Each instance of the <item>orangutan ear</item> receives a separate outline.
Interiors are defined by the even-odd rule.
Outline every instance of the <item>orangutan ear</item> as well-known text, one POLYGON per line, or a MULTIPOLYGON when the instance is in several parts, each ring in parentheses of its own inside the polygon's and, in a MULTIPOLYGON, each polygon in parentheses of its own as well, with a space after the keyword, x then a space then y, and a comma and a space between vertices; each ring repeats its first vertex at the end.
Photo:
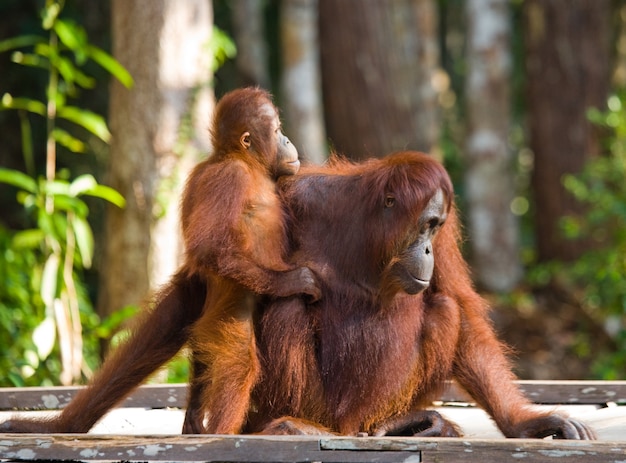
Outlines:
POLYGON ((240 139, 240 143, 242 147, 242 148, 246 150, 250 148, 251 144, 250 138, 250 134, 249 132, 245 132, 241 135, 240 139))

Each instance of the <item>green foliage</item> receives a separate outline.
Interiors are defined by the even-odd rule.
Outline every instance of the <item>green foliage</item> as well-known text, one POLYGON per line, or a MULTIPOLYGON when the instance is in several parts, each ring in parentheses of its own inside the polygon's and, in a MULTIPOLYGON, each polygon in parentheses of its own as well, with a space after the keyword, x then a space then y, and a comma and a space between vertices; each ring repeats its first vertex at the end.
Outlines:
POLYGON ((33 376, 39 366, 40 359, 33 338, 21 336, 22 332, 34 332, 38 322, 46 316, 39 293, 36 289, 41 279, 40 273, 35 271, 37 259, 35 253, 12 246, 12 236, 6 229, 0 227, 0 277, 2 284, 0 288, 0 343, 3 353, 0 357, 0 369, 4 374, 0 382, 3 386, 16 385, 24 385, 27 379, 33 376))
POLYGON ((567 217, 562 220, 565 236, 572 238, 584 237, 592 242, 591 248, 577 262, 561 269, 575 287, 581 291, 585 305, 595 317, 603 321, 606 329, 616 344, 616 353, 601 357, 597 363, 596 374, 608 379, 619 377, 626 371, 626 90, 609 98, 607 112, 601 112, 595 109, 588 112, 589 119, 606 131, 605 144, 606 151, 604 155, 590 161, 582 173, 578 175, 569 175, 564 178, 564 186, 582 203, 588 205, 586 214, 582 217, 567 217))
MULTIPOLYGON (((4 228, 0 227, 0 305, 0 344, 3 354, 0 358, 0 370, 3 374, 0 378, 0 386, 41 386, 58 384, 58 380, 62 367, 61 355, 56 333, 54 317, 48 314, 41 295, 43 272, 41 251, 29 245, 23 246, 15 237, 15 233, 4 228)), ((85 330, 93 330, 99 323, 99 318, 93 312, 83 286, 76 280, 80 320, 85 330)), ((95 367, 98 361, 99 339, 95 336, 84 336, 85 370, 95 367)))
POLYGON ((22 130, 22 145, 27 173, 0 167, 0 182, 17 188, 17 201, 22 204, 31 222, 30 228, 12 232, 1 230, 0 251, 4 254, 0 297, 0 347, 5 354, 1 371, 8 371, 3 384, 48 384, 57 382, 70 383, 90 369, 80 353, 85 349, 88 357, 96 358, 98 337, 94 327, 99 321, 86 294, 80 272, 91 266, 94 249, 93 233, 88 220, 89 209, 84 196, 100 198, 124 208, 124 198, 116 191, 99 183, 89 174, 71 179, 68 170, 57 173, 56 154, 58 145, 74 153, 84 153, 87 149, 85 143, 74 134, 76 126, 106 142, 111 138, 105 120, 98 114, 69 104, 69 100, 76 97, 81 89, 93 88, 97 82, 81 69, 90 60, 104 68, 126 86, 132 85, 132 78, 125 69, 104 51, 89 44, 83 27, 59 17, 63 7, 63 0, 47 0, 41 15, 42 35, 29 35, 12 38, 0 42, 0 52, 14 50, 11 58, 13 63, 47 73, 48 82, 44 101, 4 94, 0 103, 0 110, 18 110, 22 130), (44 118, 46 123, 46 156, 45 177, 36 174, 29 116, 44 118), (83 327, 95 333, 87 342, 83 336, 83 327), (30 338, 24 337, 24 333, 32 333, 30 338), (67 129, 58 126, 61 121, 67 129))
POLYGON ((168 363, 162 378, 159 378, 159 382, 172 383, 172 384, 181 383, 186 383, 189 379, 189 365, 188 354, 183 351, 168 363))
POLYGON ((223 31, 217 27, 215 25, 212 30, 212 35, 207 45, 208 56, 212 58, 211 64, 210 66, 213 73, 217 71, 226 61, 235 57, 237 52, 235 44, 231 38, 223 31))

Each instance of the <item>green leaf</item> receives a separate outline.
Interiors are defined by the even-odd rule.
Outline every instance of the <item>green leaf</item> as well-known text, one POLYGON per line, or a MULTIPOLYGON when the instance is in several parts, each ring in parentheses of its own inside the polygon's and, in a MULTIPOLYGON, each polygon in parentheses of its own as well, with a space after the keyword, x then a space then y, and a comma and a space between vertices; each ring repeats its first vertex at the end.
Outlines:
POLYGON ((76 68, 74 68, 73 76, 75 80, 76 84, 85 89, 93 89, 96 85, 96 79, 93 78, 76 68))
POLYGON ((24 53, 17 51, 12 54, 11 59, 14 63, 26 66, 35 67, 40 68, 47 69, 49 65, 49 60, 40 56, 36 54, 24 53))
POLYGON ((43 360, 47 358, 54 348, 56 336, 56 324, 53 317, 47 317, 34 329, 32 337, 33 341, 36 347, 39 359, 43 360))
POLYGON ((52 180, 50 181, 43 179, 41 181, 41 189, 45 194, 52 195, 64 195, 69 196, 70 193, 69 182, 62 180, 52 180))
POLYGON ((56 106, 58 112, 58 108, 64 107, 66 104, 67 98, 66 93, 70 93, 68 92, 62 92, 56 91, 54 97, 54 99, 56 106))
POLYGON ((55 22, 55 23, 53 28, 61 42, 65 45, 71 50, 77 50, 81 45, 75 33, 73 25, 70 25, 70 23, 60 19, 55 22))
POLYGON ((34 50, 36 54, 49 59, 52 60, 56 59, 59 55, 59 50, 50 46, 50 44, 46 43, 40 43, 35 46, 34 50))
POLYGON ((80 217, 76 217, 72 221, 72 225, 76 240, 77 245, 84 268, 89 268, 91 267, 94 248, 94 240, 91 228, 88 222, 84 219, 80 217))
POLYGON ((43 230, 39 229, 30 229, 21 231, 15 233, 12 240, 13 245, 17 248, 26 249, 34 249, 39 247, 45 238, 45 234, 43 230))
POLYGON ((18 48, 25 47, 41 43, 45 43, 46 39, 42 36, 30 35, 24 35, 0 41, 0 53, 10 50, 18 48))
POLYGON ((42 299, 47 307, 52 307, 56 295, 59 264, 59 255, 53 253, 48 256, 42 274, 41 289, 40 291, 42 299))
POLYGON ((80 140, 74 137, 64 130, 59 128, 55 128, 52 133, 53 139, 61 145, 73 152, 78 153, 82 153, 86 152, 86 145, 80 140))
POLYGON ((75 83, 84 88, 95 88, 96 80, 82 72, 71 60, 65 57, 59 56, 53 61, 65 81, 69 84, 75 83))
POLYGON ((24 161, 26 167, 26 171, 31 177, 35 175, 36 172, 34 155, 33 140, 30 121, 27 113, 23 111, 18 111, 20 123, 21 143, 24 161))
POLYGON ((47 30, 51 29, 56 21, 62 9, 62 5, 56 2, 50 2, 42 11, 42 27, 47 30))
POLYGON ((107 186, 98 184, 93 188, 88 191, 85 191, 84 194, 87 195, 100 198, 105 200, 119 207, 120 208, 124 208, 126 203, 125 199, 119 192, 112 188, 107 186))
MULTIPOLYGON (((26 349, 24 352, 24 360, 26 364, 34 369, 38 367, 40 363, 39 360, 40 360, 37 354, 37 353, 30 349, 26 349)), ((30 373, 24 375, 28 377, 33 374, 34 370, 30 373)))
POLYGON ((57 115, 61 118, 68 120, 84 128, 104 141, 109 142, 111 135, 103 117, 95 113, 72 106, 66 106, 59 109, 57 115))
POLYGON ((14 387, 23 387, 25 384, 24 380, 21 375, 16 374, 16 373, 11 371, 7 373, 7 375, 14 387))
POLYGON ((68 87, 67 91, 71 94, 75 91, 74 84, 75 80, 75 74, 79 71, 70 60, 64 57, 59 56, 51 60, 51 62, 56 68, 68 87))
POLYGON ((34 194, 38 191, 37 184, 36 180, 24 173, 16 170, 4 168, 0 168, 0 182, 12 185, 27 191, 34 194))
MULTIPOLYGON (((68 223, 68 214, 57 211, 50 216, 55 230, 55 235, 52 237, 57 240, 58 249, 62 249, 65 248, 69 224, 68 223)), ((55 200, 55 207, 59 207, 56 202, 56 200, 63 197, 56 197, 55 200)))
POLYGON ((121 208, 125 207, 125 200, 121 194, 112 188, 104 185, 99 185, 94 177, 89 174, 85 174, 76 178, 70 186, 70 193, 72 196, 87 195, 104 199, 116 205, 121 208))
POLYGON ((85 48, 87 41, 87 35, 84 29, 72 21, 57 19, 54 25, 54 30, 57 34, 61 42, 71 50, 74 51, 80 51, 85 52, 85 48))
MULTIPOLYGON (((73 84, 75 83, 84 88, 93 88, 95 85, 95 80, 81 71, 72 60, 60 54, 58 50, 51 47, 47 44, 40 44, 36 46, 35 50, 37 54, 48 59, 50 63, 60 74, 67 85, 70 92, 74 91, 73 84)), ((37 65, 37 63, 33 63, 33 65, 37 65)))
POLYGON ((38 194, 31 194, 22 190, 17 192, 17 199, 18 203, 23 204, 26 209, 29 209, 36 206, 37 202, 38 194))
POLYGON ((95 178, 90 174, 84 174, 74 179, 70 185, 69 194, 74 197, 89 191, 97 186, 97 182, 95 178))
POLYGON ((208 44, 208 52, 210 57, 212 57, 211 67, 214 72, 218 69, 228 60, 236 56, 237 52, 236 45, 226 33, 217 27, 213 27, 212 34, 208 44))
POLYGON ((85 217, 89 214, 89 209, 87 205, 80 199, 74 197, 63 195, 55 195, 53 199, 54 201, 54 206, 56 210, 72 212, 81 217, 85 217))
POLYGON ((5 93, 2 98, 0 102, 0 109, 19 109, 23 110, 40 115, 46 117, 46 105, 39 101, 26 98, 13 98, 9 93, 5 93))
POLYGON ((101 49, 92 45, 88 45, 88 53, 91 59, 92 59, 105 69, 127 88, 131 88, 134 83, 132 76, 119 62, 110 55, 101 49))
POLYGON ((56 231, 53 224, 51 216, 47 213, 43 207, 38 210, 37 224, 39 228, 43 231, 46 238, 50 237, 56 240, 56 231))

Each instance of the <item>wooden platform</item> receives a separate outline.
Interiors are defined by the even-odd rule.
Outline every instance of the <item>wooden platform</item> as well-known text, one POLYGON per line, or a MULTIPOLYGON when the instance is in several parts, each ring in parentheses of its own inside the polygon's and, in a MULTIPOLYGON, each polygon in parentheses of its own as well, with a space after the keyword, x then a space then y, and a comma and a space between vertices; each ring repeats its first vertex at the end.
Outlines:
MULTIPOLYGON (((591 442, 577 441, 505 439, 482 410, 472 406, 466 395, 452 384, 435 406, 439 411, 462 427, 465 437, 457 439, 432 439, 400 438, 292 436, 286 437, 238 436, 180 436, 186 395, 186 385, 165 385, 145 386, 139 389, 119 408, 111 412, 87 435, 30 435, 0 434, 0 461, 32 461, 55 460, 84 461, 177 461, 304 462, 313 461, 338 462, 439 461, 496 462, 509 461, 626 462, 626 381, 603 382, 599 381, 526 381, 520 383, 526 394, 543 407, 561 409, 591 424, 598 433, 600 440, 591 442)), ((0 422, 14 414, 40 415, 54 413, 70 401, 78 388, 0 388, 0 422)))

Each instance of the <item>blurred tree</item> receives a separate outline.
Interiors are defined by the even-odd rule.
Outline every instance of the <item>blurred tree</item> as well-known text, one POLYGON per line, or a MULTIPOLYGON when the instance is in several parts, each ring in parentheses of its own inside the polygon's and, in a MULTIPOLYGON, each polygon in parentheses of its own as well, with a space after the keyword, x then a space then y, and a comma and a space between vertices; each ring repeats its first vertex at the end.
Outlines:
POLYGON ((209 146, 207 129, 213 102, 212 93, 207 86, 211 78, 211 52, 208 48, 212 31, 212 3, 202 0, 180 2, 173 0, 113 0, 112 7, 113 53, 135 78, 135 86, 129 90, 115 83, 111 87, 110 120, 112 139, 109 163, 109 180, 127 199, 127 207, 122 212, 109 207, 106 223, 106 250, 101 265, 99 313, 107 315, 125 306, 139 304, 146 296, 149 289, 164 281, 177 266, 180 250, 178 216, 178 197, 188 171, 198 159, 198 152, 207 153, 209 146))
POLYGON ((617 37, 615 50, 616 54, 616 62, 613 74, 613 82, 616 87, 621 88, 626 88, 626 4, 622 3, 616 11, 617 19, 617 32, 616 37, 617 37))
POLYGON ((531 149, 534 153, 534 169, 532 183, 535 202, 535 229, 538 259, 542 261, 554 259, 571 260, 580 256, 586 246, 579 241, 563 239, 559 224, 562 216, 580 214, 581 207, 572 196, 566 193, 562 184, 563 174, 580 172, 588 158, 599 153, 599 134, 587 119, 586 112, 589 107, 603 108, 608 95, 610 75, 611 0, 526 0, 523 5, 524 11, 528 125, 531 149))
POLYGON ((327 149, 323 115, 319 61, 318 22, 318 0, 284 0, 282 3, 281 30, 283 66, 282 85, 282 108, 284 112, 285 131, 299 151, 302 158, 308 161, 319 164, 327 158, 327 149))
POLYGON ((519 236, 517 219, 510 209, 515 193, 515 172, 513 154, 509 146, 509 138, 511 115, 511 90, 510 86, 512 61, 510 44, 511 20, 508 0, 469 0, 465 3, 467 18, 467 39, 466 48, 467 70, 465 85, 467 123, 464 178, 465 182, 465 199, 468 217, 468 233, 475 277, 484 288, 493 291, 510 291, 518 282, 521 276, 521 264, 519 258, 519 236))
POLYGON ((235 42, 239 51, 236 57, 236 64, 242 86, 258 85, 269 90, 270 86, 270 80, 268 58, 268 46, 265 34, 264 9, 264 2, 257 0, 232 0, 231 5, 232 11, 233 33, 235 42))
POLYGON ((428 152, 432 150, 439 138, 440 117, 437 96, 438 87, 445 78, 439 67, 439 50, 437 32, 437 10, 434 0, 398 0, 391 2, 364 0, 357 3, 350 0, 320 0, 320 39, 322 78, 325 116, 329 138, 337 151, 356 159, 373 155, 380 156, 399 149, 416 149, 428 152))

